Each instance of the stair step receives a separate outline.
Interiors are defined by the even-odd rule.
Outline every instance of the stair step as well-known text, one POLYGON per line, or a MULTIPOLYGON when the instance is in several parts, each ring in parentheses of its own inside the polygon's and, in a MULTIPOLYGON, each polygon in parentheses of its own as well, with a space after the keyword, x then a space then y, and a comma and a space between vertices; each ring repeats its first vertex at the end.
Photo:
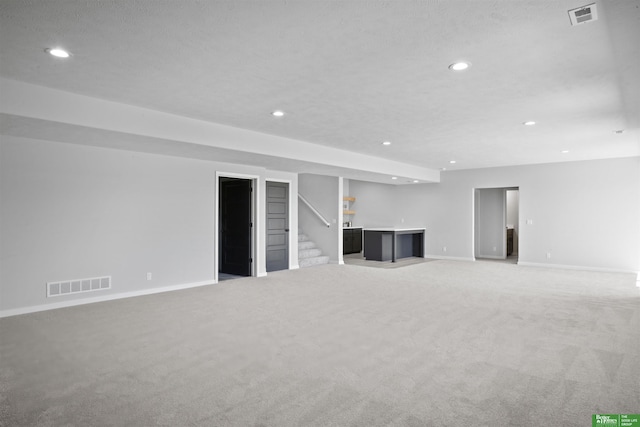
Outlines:
POLYGON ((315 257, 300 259, 299 262, 299 267, 302 268, 320 265, 328 264, 329 260, 329 256, 319 256, 315 257))
POLYGON ((298 248, 299 252, 301 250, 312 249, 316 247, 315 243, 313 241, 307 240, 308 241, 303 241, 298 243, 298 248))
POLYGON ((299 230, 298 231, 298 255, 299 267, 301 268, 319 265, 328 264, 329 262, 329 256, 323 256, 321 248, 317 248, 315 243, 306 235, 299 230))
POLYGON ((313 249, 307 249, 299 250, 298 253, 298 260, 308 258, 317 257, 322 255, 322 251, 321 250, 316 248, 311 248, 313 249))

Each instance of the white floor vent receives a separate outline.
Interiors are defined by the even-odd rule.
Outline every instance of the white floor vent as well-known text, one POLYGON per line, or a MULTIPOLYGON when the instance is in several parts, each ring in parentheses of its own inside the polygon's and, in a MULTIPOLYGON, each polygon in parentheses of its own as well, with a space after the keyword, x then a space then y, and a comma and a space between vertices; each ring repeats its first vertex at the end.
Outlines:
POLYGON ((579 8, 573 9, 568 11, 572 26, 573 25, 582 24, 596 20, 598 19, 596 5, 594 2, 593 4, 586 5, 579 8))
POLYGON ((103 277, 98 277, 82 279, 78 279, 55 282, 47 282, 47 297, 53 297, 79 293, 110 289, 111 287, 111 276, 101 276, 103 277))

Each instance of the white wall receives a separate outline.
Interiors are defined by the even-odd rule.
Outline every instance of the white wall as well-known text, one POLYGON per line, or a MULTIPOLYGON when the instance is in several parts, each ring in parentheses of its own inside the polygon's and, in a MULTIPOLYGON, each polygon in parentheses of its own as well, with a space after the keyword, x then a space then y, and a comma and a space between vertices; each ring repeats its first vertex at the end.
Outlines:
POLYGON ((426 253, 428 257, 437 257, 473 260, 473 195, 476 188, 519 188, 520 231, 519 236, 519 264, 546 265, 620 271, 640 271, 640 157, 629 158, 443 172, 441 184, 424 184, 400 186, 390 190, 388 185, 350 181, 350 192, 359 199, 358 217, 366 225, 405 225, 426 227, 426 253), (366 200, 378 192, 384 196, 392 192, 391 203, 375 202, 360 204, 362 193, 366 200), (441 250, 446 246, 447 252, 441 250))
POLYGON ((343 195, 346 196, 351 196, 350 193, 350 180, 345 178, 343 180, 343 195))
MULTIPOLYGON (((52 142, 2 136, 0 147, 0 315, 9 315, 48 307, 70 305, 95 298, 110 298, 126 295, 149 293, 164 289, 214 283, 216 277, 214 248, 215 228, 216 173, 250 174, 257 177, 260 199, 257 207, 256 236, 256 275, 266 275, 264 258, 265 226, 264 190, 266 177, 292 181, 292 192, 297 190, 297 175, 237 165, 52 142), (102 276, 112 275, 112 289, 98 292, 75 294, 52 298, 46 298, 46 282, 102 276), (152 272, 152 281, 146 281, 146 272, 152 272)), ((292 215, 292 221, 297 228, 297 215, 292 215)), ((297 213, 297 204, 291 211, 297 213)))
POLYGON ((298 180, 299 192, 331 223, 329 228, 303 203, 299 203, 299 226, 302 232, 311 238, 322 251, 324 255, 328 255, 331 261, 337 263, 341 260, 339 252, 339 241, 341 234, 342 202, 341 195, 343 182, 339 178, 312 174, 300 174, 298 180))
MULTIPOLYGON (((354 180, 349 180, 349 196, 357 198, 352 208, 357 212, 353 216, 353 226, 374 227, 394 226, 402 224, 403 211, 403 207, 398 205, 396 201, 397 196, 396 187, 394 186, 354 180)), ((412 226, 417 226, 417 224, 408 224, 412 226)))

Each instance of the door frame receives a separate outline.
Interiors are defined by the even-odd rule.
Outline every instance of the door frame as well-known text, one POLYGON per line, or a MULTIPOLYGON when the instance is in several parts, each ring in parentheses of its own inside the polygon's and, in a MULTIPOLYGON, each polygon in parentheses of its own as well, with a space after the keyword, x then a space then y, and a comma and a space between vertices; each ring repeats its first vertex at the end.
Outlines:
MULTIPOLYGON (((293 187, 293 181, 288 179, 268 178, 265 178, 265 192, 266 190, 266 182, 272 182, 288 184, 288 211, 289 209, 288 220, 289 236, 288 247, 289 251, 288 266, 289 270, 298 268, 297 253, 298 252, 297 243, 298 230, 296 226, 294 231, 293 222, 294 194, 293 187), (295 252, 295 259, 292 258, 295 252), (295 242, 295 248, 294 245, 294 240, 295 242)), ((265 227, 265 237, 264 241, 265 250, 266 252, 266 235, 267 231, 265 227)), ((265 221, 267 214, 265 208, 265 221)), ((266 202, 266 193, 265 195, 265 204, 266 202)), ((296 193, 296 199, 297 197, 297 190, 296 193)))
MULTIPOLYGON (((517 242, 516 260, 520 260, 520 250, 519 252, 520 244, 520 232, 521 228, 520 213, 520 199, 521 192, 519 185, 514 187, 504 187, 505 195, 505 235, 506 233, 506 226, 508 223, 508 215, 509 211, 508 206, 508 200, 507 193, 510 191, 517 191, 517 204, 518 220, 517 227, 514 223, 514 245, 515 247, 517 242)), ((505 246, 506 244, 506 236, 505 238, 505 246)))
POLYGON ((229 172, 216 171, 215 177, 214 194, 214 200, 215 204, 214 211, 214 234, 213 238, 214 256, 214 279, 216 283, 219 281, 219 227, 220 201, 219 186, 221 178, 231 178, 246 179, 251 181, 252 194, 251 203, 251 220, 253 225, 251 235, 251 256, 253 261, 251 264, 251 276, 257 276, 257 238, 261 229, 257 220, 257 210, 259 198, 259 175, 254 175, 229 172))

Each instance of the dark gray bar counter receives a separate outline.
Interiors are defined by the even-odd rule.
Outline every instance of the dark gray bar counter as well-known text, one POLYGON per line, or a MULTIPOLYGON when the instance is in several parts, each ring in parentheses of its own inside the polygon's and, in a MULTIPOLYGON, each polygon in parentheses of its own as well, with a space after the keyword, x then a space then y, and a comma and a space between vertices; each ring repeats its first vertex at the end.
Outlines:
POLYGON ((393 263, 398 259, 408 257, 424 257, 424 240, 425 228, 364 228, 364 256, 366 260, 387 261, 391 260, 393 263))

